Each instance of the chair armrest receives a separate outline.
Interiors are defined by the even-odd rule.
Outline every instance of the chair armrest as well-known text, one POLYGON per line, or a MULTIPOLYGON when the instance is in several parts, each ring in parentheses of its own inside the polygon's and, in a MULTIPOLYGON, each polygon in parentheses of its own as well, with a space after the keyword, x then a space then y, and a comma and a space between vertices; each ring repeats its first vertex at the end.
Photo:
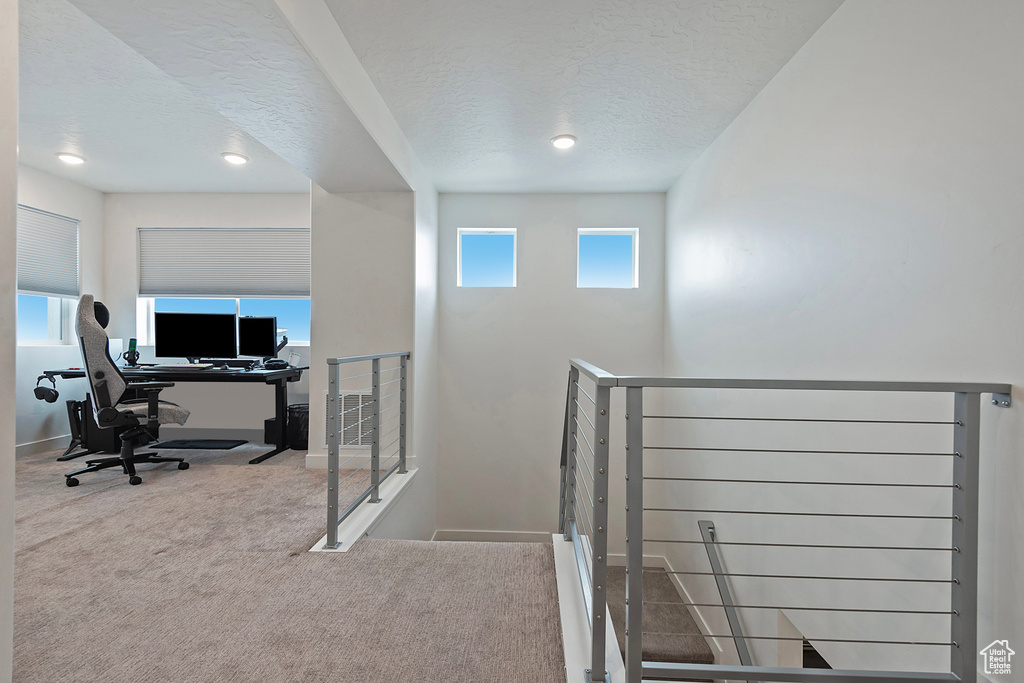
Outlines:
POLYGON ((135 389, 146 391, 157 391, 174 386, 173 382, 140 381, 142 382, 128 382, 128 388, 135 389))

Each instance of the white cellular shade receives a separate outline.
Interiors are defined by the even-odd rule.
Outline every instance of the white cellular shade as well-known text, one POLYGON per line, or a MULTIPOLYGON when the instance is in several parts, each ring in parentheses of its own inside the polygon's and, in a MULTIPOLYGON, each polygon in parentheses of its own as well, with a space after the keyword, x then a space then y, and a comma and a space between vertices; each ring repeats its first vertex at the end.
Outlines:
POLYGON ((22 292, 54 296, 78 297, 79 293, 79 221, 19 204, 17 211, 17 289, 22 292))
POLYGON ((308 297, 310 293, 310 230, 306 228, 139 228, 139 295, 150 297, 183 296, 223 297, 308 297))

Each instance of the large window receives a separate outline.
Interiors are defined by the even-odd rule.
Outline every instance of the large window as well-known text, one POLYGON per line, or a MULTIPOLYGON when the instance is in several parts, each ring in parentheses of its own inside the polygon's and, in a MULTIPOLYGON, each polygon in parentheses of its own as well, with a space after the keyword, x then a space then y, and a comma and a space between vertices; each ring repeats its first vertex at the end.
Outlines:
POLYGON ((639 286, 638 267, 638 228, 605 229, 578 229, 578 268, 577 287, 582 288, 635 288, 639 286))
POLYGON ((139 246, 139 283, 138 338, 153 344, 153 312, 231 313, 241 316, 276 316, 279 333, 287 336, 290 343, 308 343, 310 339, 310 229, 306 228, 138 228, 139 246))
MULTIPOLYGON (((242 316, 276 316, 279 335, 286 335, 290 343, 308 343, 310 339, 310 300, 306 298, 289 299, 279 298, 268 299, 263 298, 152 298, 151 311, 156 312, 210 313, 227 313, 242 316)), ((144 340, 146 335, 140 335, 144 340)))
POLYGON ((458 260, 457 283, 458 287, 516 287, 516 229, 475 229, 463 228, 458 230, 458 260))
POLYGON ((79 222, 75 219, 20 205, 17 208, 17 302, 16 339, 18 343, 68 343, 73 337, 69 332, 71 314, 79 293, 79 222))

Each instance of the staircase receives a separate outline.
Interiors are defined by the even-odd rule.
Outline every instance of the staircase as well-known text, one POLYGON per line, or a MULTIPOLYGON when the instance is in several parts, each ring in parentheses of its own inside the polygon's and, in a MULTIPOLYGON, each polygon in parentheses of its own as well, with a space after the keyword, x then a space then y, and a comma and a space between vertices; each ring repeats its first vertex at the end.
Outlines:
MULTIPOLYGON (((648 661, 714 665, 714 655, 669 576, 664 570, 645 569, 643 585, 644 619, 643 660, 648 661), (660 633, 670 633, 674 635, 655 635, 660 633)), ((625 652, 625 590, 626 578, 625 567, 608 567, 607 586, 608 606, 618 641, 620 651, 625 652)))

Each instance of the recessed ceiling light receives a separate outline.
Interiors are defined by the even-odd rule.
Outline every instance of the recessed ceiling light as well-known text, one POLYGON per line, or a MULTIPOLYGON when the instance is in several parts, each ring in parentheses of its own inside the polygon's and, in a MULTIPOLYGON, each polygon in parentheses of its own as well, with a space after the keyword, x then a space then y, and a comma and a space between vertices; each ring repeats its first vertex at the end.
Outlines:
POLYGON ((556 136, 551 139, 551 142, 557 149, 564 150, 571 148, 576 144, 577 140, 576 136, 565 134, 556 136))
POLYGON ((225 152, 221 155, 227 162, 236 165, 241 165, 247 163, 249 159, 243 155, 231 152, 225 152))
POLYGON ((57 153, 56 155, 59 159, 65 163, 72 165, 79 165, 84 163, 85 159, 82 157, 74 154, 68 153, 57 153))

